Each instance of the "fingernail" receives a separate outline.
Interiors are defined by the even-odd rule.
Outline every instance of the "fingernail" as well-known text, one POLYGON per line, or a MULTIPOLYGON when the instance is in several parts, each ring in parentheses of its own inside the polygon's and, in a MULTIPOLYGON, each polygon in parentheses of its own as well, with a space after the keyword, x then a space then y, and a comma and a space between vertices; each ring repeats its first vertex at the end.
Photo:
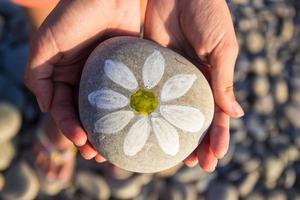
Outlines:
POLYGON ((37 102, 41 111, 44 112, 45 112, 45 109, 41 101, 37 98, 37 102))
POLYGON ((240 117, 244 115, 244 112, 242 108, 237 101, 234 101, 232 104, 232 108, 234 111, 236 115, 236 117, 240 117))

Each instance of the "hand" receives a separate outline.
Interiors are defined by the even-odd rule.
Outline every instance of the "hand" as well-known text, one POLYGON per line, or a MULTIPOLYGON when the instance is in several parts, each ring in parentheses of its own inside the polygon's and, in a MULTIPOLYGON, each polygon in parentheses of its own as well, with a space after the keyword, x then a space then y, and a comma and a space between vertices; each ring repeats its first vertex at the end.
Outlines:
POLYGON ((25 72, 25 84, 35 95, 42 111, 46 112, 50 111, 56 123, 61 130, 79 149, 83 157, 87 159, 95 158, 99 163, 105 159, 96 152, 88 142, 86 133, 81 126, 78 116, 76 102, 82 67, 87 57, 94 48, 102 41, 110 37, 120 35, 138 35, 140 28, 140 9, 139 0, 124 1, 116 0, 91 0, 87 1, 77 0, 62 0, 47 18, 33 39, 31 45, 31 53, 28 65, 25 72))
POLYGON ((179 52, 187 57, 196 64, 210 82, 215 100, 216 106, 215 115, 210 129, 204 139, 195 151, 184 161, 187 166, 194 166, 199 162, 202 168, 206 171, 214 171, 218 160, 224 156, 228 149, 229 143, 229 121, 230 117, 241 117, 244 113, 242 109, 235 99, 233 88, 233 81, 234 67, 238 52, 238 46, 229 10, 224 0, 150 0, 148 1, 145 23, 145 37, 179 52))

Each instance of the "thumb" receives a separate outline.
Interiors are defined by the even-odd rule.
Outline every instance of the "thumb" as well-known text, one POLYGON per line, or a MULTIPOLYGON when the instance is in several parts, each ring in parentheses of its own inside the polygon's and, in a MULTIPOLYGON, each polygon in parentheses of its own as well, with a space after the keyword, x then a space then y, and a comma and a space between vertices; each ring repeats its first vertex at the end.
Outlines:
POLYGON ((244 112, 240 105, 236 100, 233 89, 233 85, 234 67, 238 53, 238 45, 236 40, 228 41, 225 42, 221 40, 214 50, 213 50, 209 56, 209 62, 212 67, 211 72, 211 83, 214 96, 216 104, 227 114, 232 117, 236 117, 237 118, 243 116, 244 112))

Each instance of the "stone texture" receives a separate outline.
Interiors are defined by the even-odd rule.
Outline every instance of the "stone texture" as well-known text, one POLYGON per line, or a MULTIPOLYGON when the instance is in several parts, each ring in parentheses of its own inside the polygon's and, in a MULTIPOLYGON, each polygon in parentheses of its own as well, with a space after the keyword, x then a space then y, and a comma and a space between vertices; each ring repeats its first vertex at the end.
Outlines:
POLYGON ((1 143, 8 141, 14 137, 18 132, 21 126, 21 115, 16 107, 8 103, 2 102, 0 102, 0 139, 1 143))
POLYGON ((217 200, 215 199, 222 200, 238 200, 238 193, 235 187, 231 185, 228 183, 216 183, 212 185, 211 185, 208 190, 207 197, 206 199, 209 200, 217 200))
POLYGON ((247 175, 244 179, 240 184, 238 188, 239 193, 241 197, 244 197, 251 193, 251 192, 255 186, 258 180, 260 175, 258 171, 254 171, 254 172, 247 174, 247 175))
POLYGON ((91 172, 85 171, 79 171, 76 177, 76 184, 78 188, 82 190, 91 198, 95 199, 104 200, 109 199, 110 195, 110 191, 109 187, 104 179, 100 176, 91 172))
POLYGON ((19 161, 6 172, 5 176, 5 180, 6 182, 1 195, 5 198, 3 199, 12 200, 24 200, 35 199, 38 193, 39 189, 39 184, 36 175, 29 165, 24 161, 19 161))
POLYGON ((0 171, 7 169, 11 163, 11 162, 15 155, 16 151, 14 145, 10 142, 6 142, 4 143, 0 143, 0 171))
MULTIPOLYGON (((126 37, 118 37, 106 41, 97 47, 92 53, 88 59, 83 70, 80 84, 79 99, 79 104, 80 118, 84 127, 87 131, 91 142, 99 152, 101 152, 110 162, 119 167, 130 171, 143 172, 154 172, 167 169, 179 163, 189 155, 195 148, 201 140, 210 124, 214 113, 214 104, 211 90, 206 80, 200 71, 186 59, 169 49, 160 46, 149 41, 136 38, 126 37), (201 111, 204 117, 203 128, 193 131, 192 125, 186 126, 186 131, 181 130, 182 127, 176 128, 177 133, 168 128, 164 133, 154 134, 155 127, 151 128, 149 135, 145 143, 141 142, 141 136, 148 128, 140 128, 138 135, 139 142, 134 141, 128 145, 124 145, 127 134, 134 124, 145 112, 141 115, 137 113, 137 107, 148 105, 147 112, 153 109, 156 110, 148 116, 151 127, 159 122, 153 123, 158 118, 166 118, 161 116, 162 110, 161 104, 168 105, 182 105, 191 106, 201 111), (113 128, 105 129, 102 121, 99 126, 95 123, 100 119, 106 120, 105 116, 110 113, 119 111, 120 110, 133 111, 132 119, 129 123, 125 122, 123 127, 113 132, 113 128), (181 80, 180 88, 188 84, 187 80, 194 80, 188 90, 183 88, 174 93, 174 98, 178 96, 181 92, 186 91, 184 95, 179 98, 171 100, 171 96, 167 97, 167 93, 168 89, 162 90, 165 83, 172 77, 174 77, 179 74, 186 74, 190 77, 181 80), (112 90, 126 97, 121 97, 120 104, 125 105, 125 108, 112 107, 106 102, 100 105, 95 102, 98 94, 92 92, 96 91, 103 88, 112 90), (150 104, 154 97, 148 95, 148 103, 143 99, 143 104, 139 104, 140 95, 133 95, 139 89, 146 89, 156 95, 159 101, 160 108, 150 104), (120 62, 125 64, 134 75, 127 74, 125 79, 119 80, 113 69, 116 62, 120 62), (161 74, 159 70, 162 62, 166 63, 160 80, 156 86, 151 86, 152 82, 145 82, 147 76, 157 78, 157 74, 161 74), (148 62, 149 66, 158 66, 158 71, 151 75, 151 70, 145 71, 144 64, 148 62), (125 153, 126 148, 131 149, 141 143, 142 147, 137 153, 125 153), (168 138, 158 142, 158 136, 168 138), (179 139, 179 144, 175 141, 178 133, 179 139), (124 81, 125 86, 121 86, 122 82, 117 81, 124 81), (178 144, 179 146, 179 151, 175 150, 178 144), (129 99, 130 103, 126 102, 126 98, 129 99), (114 134, 108 133, 111 129, 114 134), (135 83, 133 76, 137 79, 135 83), (155 107, 150 109, 151 105, 155 107), (164 143, 165 148, 162 147, 164 143)), ((181 120, 175 123, 168 120, 170 124, 177 126, 181 125, 181 120)), ((172 84, 177 83, 174 78, 172 84)), ((165 126, 165 124, 161 124, 157 127, 165 126)), ((126 116, 120 120, 129 118, 126 116)), ((191 116, 195 118, 196 115, 192 114, 191 116)), ((111 92, 106 97, 112 95, 111 92)), ((180 111, 175 113, 185 113, 180 111)), ((124 122, 120 121, 117 125, 124 122)), ((197 116, 197 120, 201 119, 197 116)), ((184 119, 190 119, 186 117, 184 119)))

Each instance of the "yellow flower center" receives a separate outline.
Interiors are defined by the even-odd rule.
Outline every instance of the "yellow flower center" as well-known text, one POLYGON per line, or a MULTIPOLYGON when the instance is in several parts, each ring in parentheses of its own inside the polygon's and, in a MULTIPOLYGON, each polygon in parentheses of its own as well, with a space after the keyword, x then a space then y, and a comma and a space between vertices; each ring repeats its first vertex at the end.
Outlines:
POLYGON ((130 105, 134 110, 140 114, 147 116, 151 113, 157 108, 158 104, 158 100, 154 93, 150 91, 146 90, 139 90, 133 94, 132 95, 130 99, 130 105))

